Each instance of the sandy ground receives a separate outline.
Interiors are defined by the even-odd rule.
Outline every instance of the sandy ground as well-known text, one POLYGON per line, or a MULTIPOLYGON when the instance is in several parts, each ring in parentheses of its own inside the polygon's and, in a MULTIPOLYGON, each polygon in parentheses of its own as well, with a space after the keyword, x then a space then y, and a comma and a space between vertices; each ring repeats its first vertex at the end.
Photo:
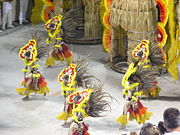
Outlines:
MULTIPOLYGON (((45 60, 40 61, 40 70, 46 79, 48 83, 49 88, 51 89, 51 93, 45 97, 38 95, 31 95, 31 101, 22 101, 22 96, 18 95, 15 90, 16 88, 21 87, 20 83, 23 79, 23 74, 21 71, 24 67, 23 63, 15 52, 10 53, 11 49, 16 46, 21 46, 25 44, 30 38, 30 33, 35 30, 42 30, 41 24, 35 27, 26 26, 14 32, 8 34, 4 36, 0 36, 0 135, 67 135, 68 128, 61 127, 62 121, 56 120, 56 116, 62 111, 63 105, 64 96, 52 96, 52 94, 60 91, 60 85, 56 79, 58 74, 64 66, 64 64, 51 68, 46 68, 44 65, 45 60)), ((122 75, 113 71, 104 63, 107 58, 107 54, 103 53, 101 45, 88 46, 76 45, 69 46, 76 55, 85 56, 89 53, 92 53, 92 57, 89 61, 89 68, 93 75, 95 75, 101 80, 104 85, 104 90, 109 92, 118 101, 114 101, 111 105, 112 109, 111 112, 108 112, 105 117, 99 118, 87 118, 86 123, 90 125, 89 131, 91 135, 120 135, 124 133, 128 133, 128 135, 130 131, 138 131, 142 125, 139 125, 135 122, 129 122, 126 129, 120 130, 118 125, 115 120, 122 112, 122 108, 124 101, 122 97, 122 88, 121 83, 122 75)), ((169 107, 175 107, 180 109, 180 81, 173 81, 168 75, 164 75, 158 78, 159 85, 162 89, 161 93, 159 98, 155 100, 142 100, 145 106, 149 107, 149 111, 153 112, 153 117, 149 122, 156 124, 162 119, 162 115, 164 110, 169 107)))

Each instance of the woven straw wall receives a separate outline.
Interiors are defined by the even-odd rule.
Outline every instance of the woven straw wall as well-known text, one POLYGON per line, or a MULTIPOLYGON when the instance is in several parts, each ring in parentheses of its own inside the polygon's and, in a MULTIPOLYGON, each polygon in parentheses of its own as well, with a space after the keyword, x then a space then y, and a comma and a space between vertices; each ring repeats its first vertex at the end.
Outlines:
POLYGON ((100 21, 100 7, 99 9, 100 0, 84 0, 85 11, 84 12, 84 20, 85 18, 84 27, 85 27, 84 36, 86 38, 97 38, 101 37, 102 33, 102 27, 100 21))
POLYGON ((155 40, 155 32, 157 28, 157 16, 156 1, 154 0, 114 0, 112 1, 111 10, 110 21, 112 26, 117 27, 120 25, 127 33, 128 39, 128 54, 129 60, 130 62, 131 53, 137 44, 137 41, 144 39, 151 40, 149 41, 154 42, 155 40))

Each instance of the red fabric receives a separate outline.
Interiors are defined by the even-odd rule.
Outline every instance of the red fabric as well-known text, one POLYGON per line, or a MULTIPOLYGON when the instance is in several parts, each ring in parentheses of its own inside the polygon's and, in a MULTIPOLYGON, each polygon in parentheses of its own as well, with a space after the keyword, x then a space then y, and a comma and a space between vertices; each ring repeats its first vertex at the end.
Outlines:
POLYGON ((55 58, 58 54, 59 57, 63 57, 67 58, 72 56, 72 53, 71 52, 65 43, 63 43, 62 45, 61 43, 62 51, 58 49, 58 52, 54 51, 53 50, 52 54, 55 58))
POLYGON ((58 51, 53 50, 52 55, 53 56, 55 57, 61 55, 59 56, 64 56, 62 54, 64 53, 58 49, 58 51))
POLYGON ((158 6, 160 11, 160 22, 164 22, 167 17, 167 13, 166 9, 165 4, 162 0, 158 0, 157 3, 158 6))
POLYGON ((50 19, 51 19, 51 17, 50 12, 54 12, 54 6, 46 6, 46 7, 43 11, 43 16, 46 22, 47 21, 50 19))
POLYGON ((162 41, 163 43, 165 33, 164 32, 163 27, 162 29, 161 25, 158 25, 156 34, 159 35, 157 37, 157 41, 161 43, 162 41))
POLYGON ((62 46, 62 50, 65 58, 67 58, 71 56, 72 56, 72 55, 69 49, 65 43, 64 43, 60 46, 62 46))
POLYGON ((67 112, 71 114, 73 106, 72 104, 69 104, 67 111, 67 112))
POLYGON ((38 80, 38 87, 42 87, 47 86, 47 83, 42 75, 41 75, 39 79, 38 80))
MULTIPOLYGON (((38 80, 38 87, 42 87, 47 86, 47 83, 42 75, 40 73, 40 78, 38 80)), ((25 78, 23 82, 21 83, 23 84, 29 80, 29 78, 25 78)), ((31 80, 30 85, 33 85, 33 81, 32 82, 31 80)), ((39 73, 39 72, 38 71, 38 73, 39 73)))
POLYGON ((142 103, 138 100, 137 102, 138 106, 138 108, 143 108, 143 107, 142 103))
POLYGON ((137 103, 138 107, 134 110, 132 106, 128 109, 128 111, 131 115, 135 116, 144 114, 146 112, 147 108, 143 106, 141 102, 138 100, 137 103))
MULTIPOLYGON (((83 131, 83 135, 90 135, 88 132, 88 126, 84 124, 86 123, 83 123, 84 128, 83 131)), ((77 131, 76 131, 72 134, 74 135, 78 135, 77 131)))

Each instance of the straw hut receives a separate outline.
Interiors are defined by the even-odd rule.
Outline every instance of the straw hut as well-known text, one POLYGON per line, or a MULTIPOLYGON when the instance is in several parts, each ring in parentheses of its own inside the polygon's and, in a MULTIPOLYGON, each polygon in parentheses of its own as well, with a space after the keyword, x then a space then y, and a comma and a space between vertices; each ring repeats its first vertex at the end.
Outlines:
POLYGON ((102 0, 83 0, 84 8, 84 37, 87 38, 92 38, 90 39, 96 38, 100 38, 102 35, 102 26, 100 22, 100 7, 99 9, 100 1, 102 0))
MULTIPOLYGON (((52 15, 46 15, 46 12, 52 11, 54 15, 58 13, 63 15, 62 26, 64 33, 64 38, 67 42, 71 42, 79 44, 94 43, 98 42, 99 44, 102 34, 102 26, 100 22, 100 10, 99 5, 101 0, 49 0, 43 0, 45 4, 44 9, 48 8, 46 9, 48 10, 44 10, 44 14, 43 17, 50 16, 52 15)), ((48 19, 44 19, 42 20, 46 20, 48 19)))
POLYGON ((114 57, 121 56, 126 56, 126 49, 127 47, 127 52, 128 62, 131 62, 131 53, 132 51, 140 40, 147 39, 145 40, 150 40, 150 42, 155 42, 156 38, 156 34, 155 34, 157 27, 157 18, 156 0, 112 0, 110 12, 110 22, 112 26, 111 32, 112 34, 111 42, 112 48, 111 54, 112 58, 111 57, 112 61, 114 57), (118 48, 120 49, 115 49, 118 48))

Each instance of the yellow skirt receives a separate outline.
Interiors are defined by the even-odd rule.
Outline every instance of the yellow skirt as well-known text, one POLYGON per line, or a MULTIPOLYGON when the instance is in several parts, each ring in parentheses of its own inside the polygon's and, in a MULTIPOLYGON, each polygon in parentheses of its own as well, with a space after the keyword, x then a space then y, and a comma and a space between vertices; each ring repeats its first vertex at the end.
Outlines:
POLYGON ((16 91, 18 93, 21 95, 24 95, 29 96, 31 92, 32 93, 36 93, 40 95, 47 93, 50 93, 50 89, 46 86, 42 87, 38 88, 40 89, 33 89, 28 87, 26 88, 27 87, 21 88, 17 88, 16 91))
POLYGON ((67 65, 70 65, 72 60, 72 57, 64 58, 60 56, 56 56, 58 57, 48 57, 45 64, 47 66, 51 66, 55 65, 55 61, 60 61, 61 62, 65 61, 67 65))

